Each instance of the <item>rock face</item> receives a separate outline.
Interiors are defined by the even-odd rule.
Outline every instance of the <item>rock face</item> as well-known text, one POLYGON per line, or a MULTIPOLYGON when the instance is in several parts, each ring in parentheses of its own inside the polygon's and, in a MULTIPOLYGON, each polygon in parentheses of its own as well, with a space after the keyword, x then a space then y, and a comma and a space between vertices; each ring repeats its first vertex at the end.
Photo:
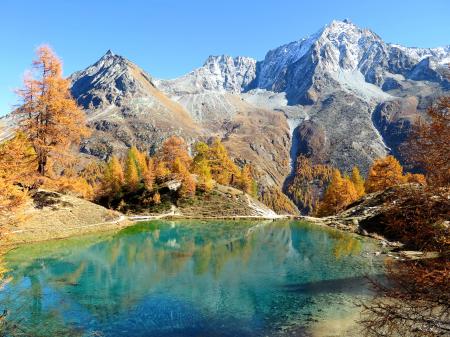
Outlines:
POLYGON ((122 150, 134 144, 148 149, 152 146, 161 143, 164 139, 173 134, 181 134, 189 141, 195 139, 202 133, 200 127, 191 117, 189 112, 156 88, 150 75, 123 57, 115 55, 109 50, 101 59, 85 70, 74 73, 70 78, 72 82, 71 90, 79 105, 83 106, 88 116, 89 124, 94 131, 92 136, 82 146, 81 151, 105 159, 115 150, 122 150))

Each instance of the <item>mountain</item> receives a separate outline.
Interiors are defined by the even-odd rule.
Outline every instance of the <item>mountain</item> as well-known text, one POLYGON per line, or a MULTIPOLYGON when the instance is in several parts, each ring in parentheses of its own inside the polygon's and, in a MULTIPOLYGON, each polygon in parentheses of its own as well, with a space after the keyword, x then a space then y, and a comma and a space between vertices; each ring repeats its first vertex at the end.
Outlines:
POLYGON ((228 66, 243 58, 210 57, 204 66, 178 79, 167 81, 156 81, 157 86, 182 105, 197 119, 215 121, 224 115, 232 116, 235 110, 227 95, 241 92, 240 97, 252 105, 284 114, 291 129, 292 158, 303 152, 319 162, 326 162, 349 172, 352 166, 358 165, 365 173, 374 158, 392 152, 398 155, 398 146, 406 137, 412 121, 424 111, 433 98, 450 90, 449 80, 444 76, 445 64, 450 62, 450 46, 438 48, 409 48, 386 43, 372 31, 360 28, 349 21, 345 20, 332 22, 313 35, 269 51, 263 60, 256 63, 256 73, 252 62, 240 63, 240 68, 228 66), (242 79, 241 73, 249 74, 246 79, 254 78, 251 82, 234 80, 232 86, 224 84, 233 79, 242 79), (208 85, 205 76, 214 80, 214 88, 208 85), (228 79, 218 84, 217 79, 228 79))
POLYGON ((243 88, 254 80, 256 71, 256 61, 249 58, 209 57, 204 66, 176 80, 162 82, 154 79, 136 65, 123 57, 108 51, 101 59, 87 69, 75 73, 70 77, 72 84, 71 90, 79 105, 83 106, 87 114, 90 127, 94 130, 93 135, 82 144, 81 151, 106 160, 114 151, 122 151, 134 144, 150 153, 155 151, 165 138, 174 134, 183 136, 189 145, 198 140, 207 141, 213 137, 220 137, 230 150, 231 154, 240 164, 251 163, 258 168, 257 173, 262 184, 267 187, 280 187, 289 171, 290 132, 286 117, 282 113, 249 104, 239 96, 243 88), (201 107, 202 113, 192 108, 197 104, 201 107))
POLYGON ((122 151, 134 144, 150 153, 154 152, 165 138, 174 134, 183 136, 190 145, 197 140, 207 141, 213 137, 220 137, 239 166, 249 162, 255 167, 261 193, 279 196, 281 189, 292 172, 297 156, 302 154, 311 158, 313 162, 330 164, 348 172, 356 165, 365 174, 374 158, 391 153, 402 159, 398 149, 407 136, 412 124, 437 96, 449 93, 450 83, 445 74, 450 58, 450 46, 435 48, 410 48, 384 42, 378 35, 346 20, 332 22, 310 36, 284 45, 269 51, 263 60, 257 61, 249 57, 209 56, 202 66, 179 78, 168 80, 155 79, 130 61, 109 51, 93 65, 70 76, 72 94, 86 111, 93 135, 81 145, 81 151, 105 159, 115 151, 122 151))
POLYGON ((196 139, 202 132, 201 128, 191 117, 187 110, 169 98, 155 86, 150 75, 126 59, 109 51, 100 60, 86 69, 75 73, 70 76, 72 84, 71 91, 80 106, 84 108, 88 117, 89 124, 94 131, 93 136, 83 144, 82 151, 86 153, 98 156, 104 159, 110 156, 113 151, 124 149, 138 142, 145 143, 149 145, 161 142, 171 134, 181 134, 189 140, 196 139))

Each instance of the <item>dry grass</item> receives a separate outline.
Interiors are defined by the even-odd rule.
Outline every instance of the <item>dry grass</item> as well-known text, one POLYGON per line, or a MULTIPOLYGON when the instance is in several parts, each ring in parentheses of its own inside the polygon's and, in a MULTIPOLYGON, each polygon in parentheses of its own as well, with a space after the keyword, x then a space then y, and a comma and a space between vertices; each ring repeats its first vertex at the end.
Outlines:
POLYGON ((9 245, 63 238, 95 231, 110 229, 124 225, 125 221, 118 224, 114 223, 115 220, 120 219, 120 213, 112 211, 88 201, 71 196, 53 192, 39 191, 32 196, 32 198, 23 211, 23 215, 20 221, 12 224, 7 224, 3 226, 4 236, 2 239, 2 245, 9 245))

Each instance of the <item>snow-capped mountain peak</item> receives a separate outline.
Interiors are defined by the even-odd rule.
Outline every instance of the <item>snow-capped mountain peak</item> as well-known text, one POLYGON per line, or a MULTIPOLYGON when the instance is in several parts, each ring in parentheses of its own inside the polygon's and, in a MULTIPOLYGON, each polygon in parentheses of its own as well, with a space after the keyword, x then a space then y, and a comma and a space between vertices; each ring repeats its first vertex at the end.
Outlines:
POLYGON ((209 56, 204 63, 202 67, 198 68, 187 74, 177 79, 164 81, 156 81, 157 85, 161 87, 166 91, 176 94, 177 92, 190 93, 201 91, 212 91, 238 93, 242 92, 255 79, 256 73, 256 60, 248 57, 234 57, 224 55, 218 56, 209 56))

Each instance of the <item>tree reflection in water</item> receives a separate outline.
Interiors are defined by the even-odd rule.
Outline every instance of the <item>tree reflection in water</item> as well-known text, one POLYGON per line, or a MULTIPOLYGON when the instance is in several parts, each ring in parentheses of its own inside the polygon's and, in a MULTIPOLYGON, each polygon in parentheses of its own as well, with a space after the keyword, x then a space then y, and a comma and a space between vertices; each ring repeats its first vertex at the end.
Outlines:
MULTIPOLYGON (((368 272, 376 272, 377 268, 371 259, 360 257, 366 246, 353 236, 308 224, 289 221, 264 222, 232 221, 209 222, 195 221, 157 221, 135 225, 113 235, 102 235, 24 247, 8 255, 9 274, 14 279, 1 297, 1 303, 5 303, 18 296, 15 306, 18 311, 19 304, 28 303, 28 307, 17 313, 24 327, 33 331, 39 328, 43 335, 64 329, 88 332, 99 331, 106 335, 137 334, 151 331, 155 336, 177 331, 208 334, 229 335, 264 334, 280 325, 289 317, 301 314, 302 310, 313 310, 307 306, 318 292, 309 292, 304 289, 319 289, 313 284, 320 284, 321 292, 332 292, 333 283, 324 282, 362 276, 368 272)), ((344 284, 338 292, 347 292, 344 284)))

